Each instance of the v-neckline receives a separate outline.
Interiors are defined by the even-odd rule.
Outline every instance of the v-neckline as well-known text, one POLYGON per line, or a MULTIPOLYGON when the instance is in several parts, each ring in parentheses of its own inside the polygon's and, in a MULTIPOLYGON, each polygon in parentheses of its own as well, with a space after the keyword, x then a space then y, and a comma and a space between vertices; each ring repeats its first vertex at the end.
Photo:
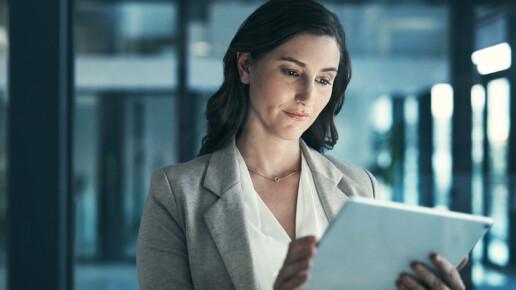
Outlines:
POLYGON ((274 220, 274 223, 279 230, 283 233, 283 236, 289 240, 289 242, 296 239, 298 233, 297 232, 299 220, 300 202, 300 198, 301 190, 300 192, 301 183, 301 179, 298 186, 298 190, 296 198, 296 209, 294 225, 294 235, 293 240, 290 236, 287 231, 279 221, 277 218, 261 197, 256 191, 253 185, 253 191, 261 206, 269 217, 270 219, 274 220))
POLYGON ((276 226, 283 233, 283 237, 288 239, 289 243, 294 240, 298 237, 298 231, 300 222, 302 208, 301 208, 303 200, 301 198, 303 193, 306 189, 302 188, 304 179, 305 170, 308 170, 307 166, 306 166, 303 154, 301 154, 301 168, 296 197, 296 205, 294 227, 294 235, 293 239, 291 238, 286 230, 262 198, 255 189, 253 184, 250 175, 249 176, 250 185, 256 197, 266 213, 276 226))

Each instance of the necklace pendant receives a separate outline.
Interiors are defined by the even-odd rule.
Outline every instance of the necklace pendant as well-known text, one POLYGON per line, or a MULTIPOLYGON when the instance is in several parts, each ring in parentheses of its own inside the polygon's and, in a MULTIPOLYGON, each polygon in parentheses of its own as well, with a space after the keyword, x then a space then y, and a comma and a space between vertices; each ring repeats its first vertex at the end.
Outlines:
POLYGON ((280 177, 276 177, 278 176, 274 177, 273 176, 273 181, 277 183, 281 182, 280 181, 280 177))

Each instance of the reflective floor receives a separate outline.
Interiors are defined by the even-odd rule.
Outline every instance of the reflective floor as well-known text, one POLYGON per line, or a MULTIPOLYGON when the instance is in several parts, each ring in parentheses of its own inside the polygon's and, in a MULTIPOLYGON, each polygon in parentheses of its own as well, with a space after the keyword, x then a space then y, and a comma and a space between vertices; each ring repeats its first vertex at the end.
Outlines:
MULTIPOLYGON (((137 277, 136 270, 133 264, 110 264, 106 265, 90 264, 76 264, 75 280, 76 282, 75 290, 138 290, 137 277)), ((474 266, 473 270, 476 284, 477 284, 476 290, 511 290, 516 289, 516 273, 512 273, 510 276, 477 266, 474 266)), ((6 289, 5 284, 6 280, 5 273, 5 269, 0 268, 0 289, 6 289)))
POLYGON ((132 264, 111 264, 105 265, 91 264, 85 265, 77 264, 75 270, 75 290, 138 290, 138 284, 136 270, 135 266, 132 264))
MULTIPOLYGON (((76 265, 76 290, 138 290, 136 271, 134 265, 128 264, 123 264, 103 265, 93 264, 91 265, 76 265)), ((512 290, 516 289, 516 272, 510 276, 477 266, 474 266, 474 274, 477 286, 475 290, 512 290)))

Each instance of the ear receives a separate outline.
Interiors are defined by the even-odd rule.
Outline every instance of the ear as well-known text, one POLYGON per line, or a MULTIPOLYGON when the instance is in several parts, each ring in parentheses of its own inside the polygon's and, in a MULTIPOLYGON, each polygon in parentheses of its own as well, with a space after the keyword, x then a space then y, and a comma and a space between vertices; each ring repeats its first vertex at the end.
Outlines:
POLYGON ((249 74, 250 68, 249 70, 250 60, 250 53, 238 52, 236 53, 236 57, 237 69, 239 74, 240 80, 243 84, 249 84, 249 78, 250 80, 249 74))

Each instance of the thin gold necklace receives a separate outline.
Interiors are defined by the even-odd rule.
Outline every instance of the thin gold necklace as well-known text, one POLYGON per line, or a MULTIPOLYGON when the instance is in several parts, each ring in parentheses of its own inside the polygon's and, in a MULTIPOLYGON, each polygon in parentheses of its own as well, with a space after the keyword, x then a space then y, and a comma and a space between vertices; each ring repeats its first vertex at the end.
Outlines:
POLYGON ((249 171, 258 175, 266 179, 271 180, 277 183, 278 183, 284 179, 285 179, 295 174, 299 170, 295 170, 288 174, 282 177, 278 176, 267 177, 267 176, 260 174, 260 173, 249 168, 248 169, 249 171))

